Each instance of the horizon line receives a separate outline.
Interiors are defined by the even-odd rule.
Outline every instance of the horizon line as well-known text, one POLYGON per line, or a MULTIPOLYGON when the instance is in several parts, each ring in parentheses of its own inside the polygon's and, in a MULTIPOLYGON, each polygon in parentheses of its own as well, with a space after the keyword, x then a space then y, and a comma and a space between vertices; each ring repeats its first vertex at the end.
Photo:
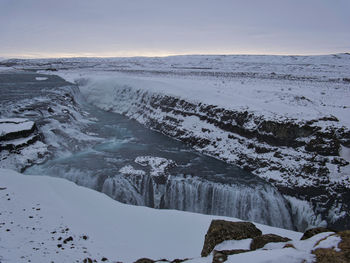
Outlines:
POLYGON ((0 59, 57 59, 62 58, 60 59, 79 58, 162 58, 180 56, 322 56, 327 55, 350 54, 350 52, 343 51, 345 52, 327 53, 329 52, 321 53, 323 52, 317 53, 301 53, 297 54, 293 53, 256 53, 252 52, 252 53, 245 52, 239 53, 241 52, 233 53, 179 53, 157 54, 130 55, 111 55, 113 54, 106 55, 90 54, 92 53, 83 54, 59 53, 56 55, 31 55, 27 54, 21 55, 0 55, 0 59))

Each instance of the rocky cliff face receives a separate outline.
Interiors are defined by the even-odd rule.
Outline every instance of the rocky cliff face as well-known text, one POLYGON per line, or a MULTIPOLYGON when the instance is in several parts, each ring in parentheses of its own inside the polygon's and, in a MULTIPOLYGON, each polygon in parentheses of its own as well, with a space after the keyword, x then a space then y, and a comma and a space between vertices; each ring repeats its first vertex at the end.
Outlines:
POLYGON ((236 165, 248 170, 273 184, 282 193, 311 203, 315 212, 328 222, 329 226, 336 228, 345 228, 350 226, 349 212, 350 190, 348 179, 349 162, 341 156, 340 152, 350 146, 350 133, 348 129, 339 125, 337 118, 330 116, 304 122, 288 118, 277 120, 267 119, 262 115, 252 111, 239 111, 229 110, 213 105, 192 102, 176 97, 134 88, 127 86, 120 86, 114 90, 113 96, 115 100, 113 105, 99 105, 106 110, 118 112, 138 121, 153 129, 180 140, 207 154, 236 165))
POLYGON ((0 120, 0 157, 1 163, 0 167, 5 167, 20 168, 20 169, 38 162, 42 162, 48 153, 47 146, 43 141, 43 136, 39 132, 36 126, 35 122, 22 118, 4 118, 0 120), (22 158, 24 154, 26 158, 22 158))

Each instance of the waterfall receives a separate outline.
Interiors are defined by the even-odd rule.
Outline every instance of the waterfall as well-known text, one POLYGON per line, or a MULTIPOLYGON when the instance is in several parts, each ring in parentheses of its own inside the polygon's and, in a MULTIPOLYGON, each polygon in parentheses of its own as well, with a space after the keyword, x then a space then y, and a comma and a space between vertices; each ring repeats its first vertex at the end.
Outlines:
POLYGON ((226 185, 205 181, 198 178, 193 178, 184 180, 169 180, 164 195, 164 203, 162 208, 167 208, 216 215, 228 216, 270 225, 292 229, 293 225, 290 216, 290 212, 286 203, 281 195, 271 187, 264 185, 256 185, 254 188, 241 185, 226 185))
POLYGON ((150 175, 146 174, 134 176, 122 174, 116 175, 105 180, 101 191, 121 202, 137 205, 145 205, 151 207, 165 209, 172 209, 207 214, 233 217, 278 227, 290 229, 294 229, 289 207, 283 196, 278 193, 273 187, 267 185, 255 184, 253 186, 230 184, 223 184, 209 181, 198 177, 182 176, 175 176, 169 177, 165 184, 159 184, 155 183, 150 175))

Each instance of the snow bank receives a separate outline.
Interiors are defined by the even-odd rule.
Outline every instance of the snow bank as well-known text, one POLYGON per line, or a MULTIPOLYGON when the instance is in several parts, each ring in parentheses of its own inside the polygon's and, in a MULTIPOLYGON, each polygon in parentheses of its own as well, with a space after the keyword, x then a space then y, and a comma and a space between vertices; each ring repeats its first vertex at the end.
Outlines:
MULTIPOLYGON (((255 251, 248 252, 229 256, 226 262, 231 263, 229 262, 262 263, 264 262, 275 263, 285 262, 290 263, 298 263, 302 262, 309 263, 314 262, 315 258, 311 252, 319 248, 330 248, 340 252, 338 245, 341 240, 339 236, 334 235, 334 232, 324 232, 305 240, 294 240, 286 242, 269 243, 262 248, 255 251), (288 248, 284 247, 288 243, 288 248)), ((226 249, 246 249, 250 247, 245 244, 251 240, 246 238, 245 240, 233 241, 226 241, 216 247, 222 247, 226 249)))
MULTIPOLYGON (((71 262, 82 259, 88 256, 99 259, 104 256, 111 260, 126 262, 132 262, 138 258, 147 257, 155 259, 166 258, 170 260, 177 258, 194 258, 199 257, 203 244, 206 232, 212 219, 221 217, 168 210, 159 210, 142 207, 121 204, 96 191, 81 187, 63 179, 41 176, 26 176, 7 169, 0 169, 0 211, 1 215, 0 236, 0 262, 28 262, 29 258, 33 262, 53 261, 58 262, 71 262), (73 240, 65 244, 61 241, 71 236, 73 240), (58 244, 63 245, 59 249, 58 244)), ((301 233, 255 224, 265 233, 272 233, 288 237, 295 240, 301 239, 301 233)), ((239 221, 233 218, 224 218, 228 220, 239 221)))

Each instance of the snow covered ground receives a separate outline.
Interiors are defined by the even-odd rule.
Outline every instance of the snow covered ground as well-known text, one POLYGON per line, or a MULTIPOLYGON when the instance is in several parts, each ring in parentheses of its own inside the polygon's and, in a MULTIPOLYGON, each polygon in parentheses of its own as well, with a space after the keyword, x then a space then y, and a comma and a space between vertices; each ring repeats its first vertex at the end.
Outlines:
POLYGON ((192 77, 164 76, 134 76, 118 73, 102 73, 91 76, 91 72, 87 72, 69 76, 69 72, 63 72, 58 74, 70 80, 85 78, 90 80, 89 87, 94 87, 96 92, 104 99, 101 104, 112 106, 113 98, 110 97, 110 90, 122 86, 130 87, 135 90, 145 90, 150 93, 155 93, 183 98, 198 103, 203 103, 231 110, 249 111, 263 116, 267 119, 281 120, 290 119, 295 119, 299 122, 314 120, 320 118, 333 116, 339 119, 340 125, 350 126, 350 121, 348 117, 350 114, 350 94, 349 89, 350 85, 345 83, 314 82, 304 83, 307 81, 278 79, 232 78, 219 77, 221 78, 190 76, 192 77), (97 87, 104 88, 102 95, 97 87))
MULTIPOLYGON (((200 252, 202 248, 206 232, 212 219, 221 217, 168 210, 159 210, 122 204, 111 199, 105 195, 96 191, 81 187, 63 179, 41 176, 28 176, 6 169, 0 169, 0 262, 81 262, 85 258, 89 257, 100 262, 104 257, 109 262, 131 262, 143 257, 157 259, 194 258, 190 262, 211 262, 212 254, 205 258, 200 258, 200 252)), ((287 243, 272 243, 267 245, 262 249, 251 252, 229 256, 228 262, 302 262, 312 262, 314 256, 309 252, 317 247, 332 247, 336 249, 340 239, 332 233, 322 233, 304 241, 300 241, 301 233, 255 224, 264 234, 271 233, 293 239, 288 242, 296 248, 282 248, 287 243)), ((235 249, 248 246, 249 240, 225 242, 217 247, 235 249)), ((239 221, 232 218, 224 218, 231 221, 239 221)))
POLYGON ((330 79, 335 80, 349 77, 349 53, 315 56, 291 56, 251 55, 192 55, 164 57, 136 57, 114 58, 64 58, 42 59, 13 59, 2 61, 3 65, 21 69, 21 68, 58 70, 63 69, 88 69, 114 72, 119 71, 132 72, 134 73, 151 72, 155 74, 164 74, 168 72, 175 73, 181 75, 188 73, 192 75, 209 75, 212 73, 225 73, 225 76, 249 76, 253 77, 278 78, 284 77, 285 79, 320 80, 326 81, 330 79))

